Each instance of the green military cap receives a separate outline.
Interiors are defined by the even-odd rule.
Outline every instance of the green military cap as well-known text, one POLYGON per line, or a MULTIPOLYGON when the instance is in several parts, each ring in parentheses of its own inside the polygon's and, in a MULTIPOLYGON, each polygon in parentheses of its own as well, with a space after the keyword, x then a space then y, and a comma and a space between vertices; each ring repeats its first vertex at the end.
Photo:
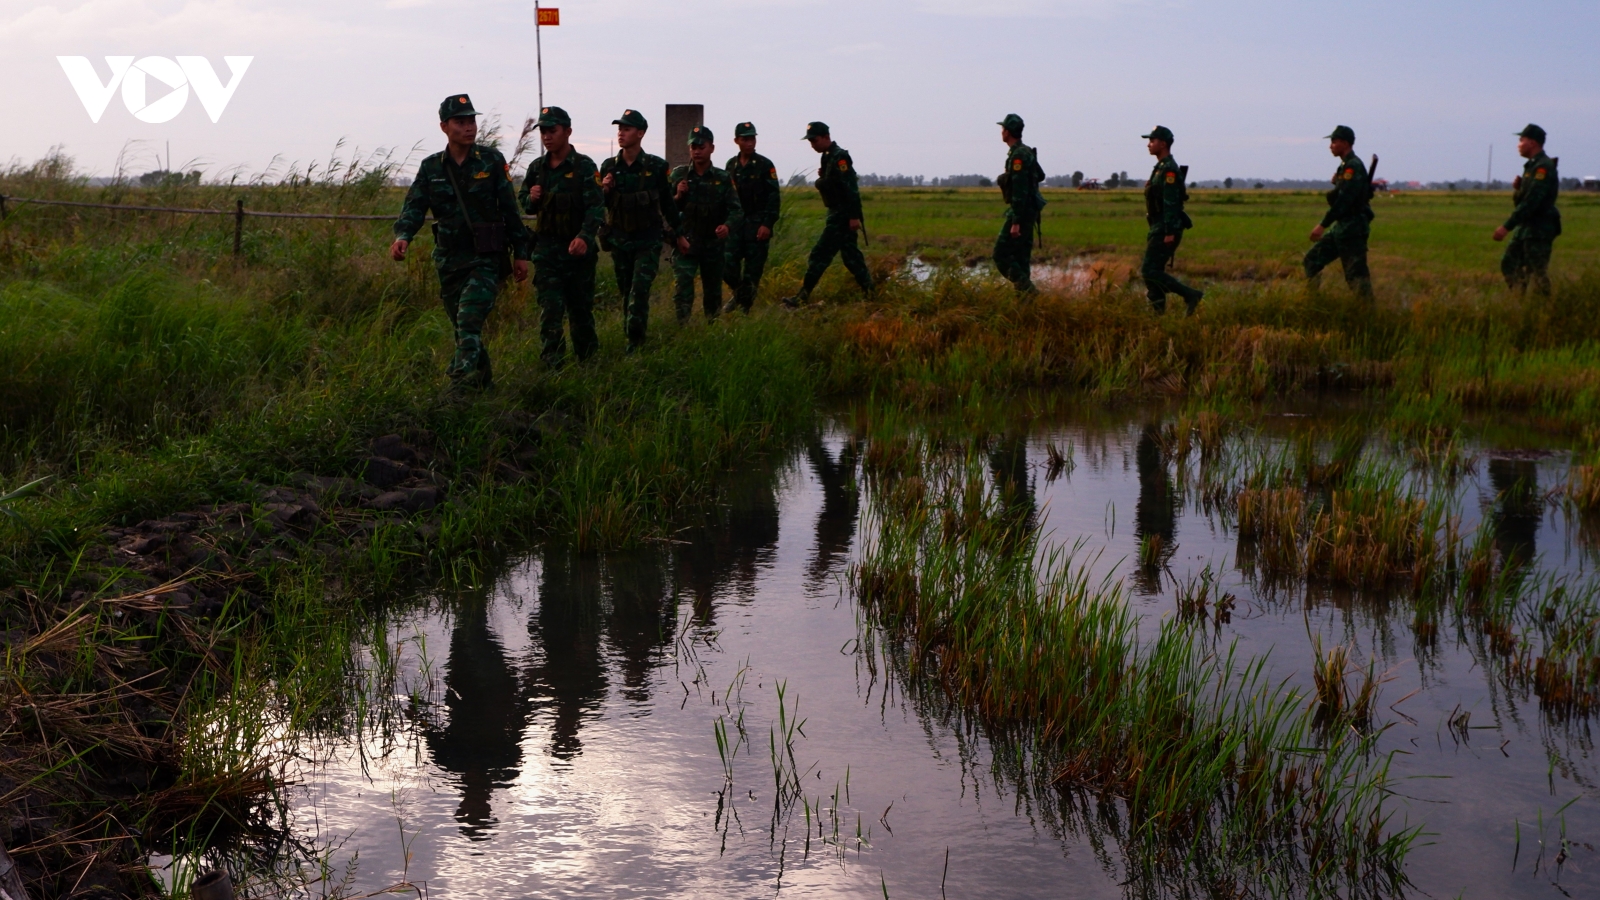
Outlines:
POLYGON ((620 118, 612 120, 612 124, 629 126, 644 130, 648 129, 647 121, 643 115, 636 110, 626 109, 620 118))
POLYGON ((1542 145, 1546 142, 1547 134, 1543 128, 1535 124, 1529 123, 1522 131, 1517 134, 1517 136, 1531 139, 1542 145))
POLYGON ((749 137, 755 137, 757 133, 755 126, 750 122, 743 122, 736 125, 734 135, 736 138, 749 137))
POLYGON ((1174 136, 1172 131, 1167 127, 1158 125, 1148 134, 1141 135, 1142 138, 1160 140, 1170 144, 1174 143, 1174 136))
POLYGON ((1014 113, 1005 115, 1004 119, 996 123, 1001 125, 1014 136, 1018 136, 1023 132, 1024 126, 1024 120, 1018 115, 1014 113))
POLYGON ((689 145, 697 145, 701 144, 714 143, 714 137, 712 131, 707 127, 703 125, 697 125, 690 130, 687 141, 689 145))
POLYGON ((470 99, 467 94, 457 94, 446 98, 439 106, 439 117, 441 122, 456 117, 471 117, 481 115, 474 108, 470 99))
POLYGON ((1326 139, 1335 140, 1343 140, 1353 144, 1356 139, 1353 129, 1348 126, 1340 125, 1335 127, 1329 135, 1325 136, 1326 139))
POLYGON ((830 136, 829 128, 825 123, 818 121, 813 121, 808 124, 807 130, 803 140, 809 140, 816 137, 825 137, 830 136))
POLYGON ((571 127, 571 119, 567 112, 559 107, 551 106, 541 109, 538 119, 538 128, 557 126, 571 127))

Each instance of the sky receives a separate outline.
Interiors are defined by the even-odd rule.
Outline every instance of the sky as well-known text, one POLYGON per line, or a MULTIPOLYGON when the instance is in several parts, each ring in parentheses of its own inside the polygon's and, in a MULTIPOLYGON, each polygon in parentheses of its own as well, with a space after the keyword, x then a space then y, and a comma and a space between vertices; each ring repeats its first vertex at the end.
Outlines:
MULTIPOLYGON (((935 176, 998 172, 1005 154, 996 122, 1013 111, 1027 120, 1025 136, 1049 174, 1143 172, 1150 163, 1139 135, 1162 123, 1176 132, 1174 154, 1196 180, 1230 177, 1323 178, 1332 170, 1324 136, 1338 123, 1355 128, 1358 153, 1382 157, 1380 175, 1399 180, 1482 179, 1492 145, 1496 179, 1516 174, 1515 132, 1532 120, 1550 131, 1549 150, 1569 178, 1600 174, 1600 4, 1591 0, 1421 0, 1314 4, 1297 0, 692 0, 556 0, 562 25, 542 30, 545 101, 572 114, 576 146, 597 158, 609 152, 615 116, 635 107, 659 127, 666 103, 703 103, 722 156, 733 154, 732 125, 751 119, 782 176, 816 167, 816 155, 800 140, 808 120, 825 120, 862 172, 935 176)), ((164 164, 246 176, 386 149, 411 163, 444 146, 435 111, 445 94, 464 92, 514 129, 538 107, 532 0, 271 0, 94 0, 48 3, 0 0, 0 79, 26 95, 0 134, 0 161, 30 162, 60 144, 86 174, 148 171, 164 164), (102 81, 110 77, 106 56, 176 57, 205 56, 224 84, 230 76, 223 56, 253 56, 220 120, 213 123, 195 94, 172 120, 154 125, 135 118, 118 92, 95 124, 56 57, 87 56, 102 81)), ((646 150, 662 153, 662 127, 647 136, 646 150)), ((151 103, 167 89, 147 78, 151 103)))

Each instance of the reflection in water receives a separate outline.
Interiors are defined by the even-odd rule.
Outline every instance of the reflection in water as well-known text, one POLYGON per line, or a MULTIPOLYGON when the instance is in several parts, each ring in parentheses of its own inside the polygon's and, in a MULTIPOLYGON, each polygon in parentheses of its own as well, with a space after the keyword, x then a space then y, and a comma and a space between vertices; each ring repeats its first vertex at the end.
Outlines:
POLYGON ((858 460, 858 445, 853 441, 845 442, 836 462, 818 436, 808 443, 806 450, 807 457, 822 494, 822 507, 816 522, 816 549, 806 568, 807 586, 816 591, 849 552, 855 533, 859 510, 860 494, 856 479, 858 460))
POLYGON ((542 559, 538 609, 528 625, 534 646, 541 649, 543 654, 528 676, 526 688, 537 709, 551 710, 551 756, 568 761, 583 751, 578 735, 584 716, 597 709, 608 685, 600 647, 602 590, 599 558, 564 547, 548 549, 542 559))
POLYGON ((1028 464, 1026 440, 1021 434, 1000 437, 989 446, 988 457, 991 474, 1010 523, 1030 531, 1035 527, 1037 510, 1034 486, 1028 464))
POLYGON ((1488 461, 1488 475, 1496 500, 1491 516, 1495 546, 1507 564, 1515 560, 1525 563, 1532 561, 1536 555, 1536 536, 1543 517, 1543 503, 1538 491, 1537 466, 1534 460, 1493 458, 1488 461))
POLYGON ((765 469, 731 478, 725 488, 726 500, 701 526, 683 532, 673 554, 677 583, 689 592, 697 625, 711 625, 715 621, 714 597, 725 590, 745 600, 754 596, 758 569, 770 565, 778 537, 779 518, 773 474, 765 469))
POLYGON ((452 630, 447 664, 445 705, 449 724, 429 727, 423 734, 438 767, 460 778, 462 800, 455 816, 468 840, 486 840, 494 823, 489 802, 492 789, 508 785, 517 774, 521 761, 520 743, 527 705, 520 692, 516 673, 502 646, 488 628, 488 604, 483 597, 473 597, 461 605, 452 630))
POLYGON ((1135 582, 1141 589, 1151 592, 1160 590, 1160 569, 1172 555, 1176 547, 1175 536, 1180 500, 1169 473, 1164 455, 1158 440, 1160 425, 1145 425, 1136 446, 1135 455, 1139 486, 1135 509, 1135 538, 1142 542, 1149 540, 1159 541, 1156 556, 1157 565, 1143 567, 1135 576, 1135 582))

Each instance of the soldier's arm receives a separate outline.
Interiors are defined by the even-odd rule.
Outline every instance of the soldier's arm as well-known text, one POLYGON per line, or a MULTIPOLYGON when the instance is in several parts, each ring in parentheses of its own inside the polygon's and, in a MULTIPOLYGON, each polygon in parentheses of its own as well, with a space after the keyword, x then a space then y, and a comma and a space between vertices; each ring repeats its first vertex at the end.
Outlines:
POLYGON ((605 210, 604 195, 600 185, 600 177, 599 172, 592 162, 586 161, 573 176, 580 181, 580 189, 585 212, 579 234, 591 248, 595 245, 597 232, 605 223, 605 210))
POLYGON ((1032 160, 1019 152, 1007 162, 1008 173, 1011 177, 1011 197, 1010 208, 1014 223, 1020 226, 1023 232, 1027 232, 1031 229, 1038 214, 1034 185, 1034 176, 1032 160))
POLYGON ((858 177, 853 165, 853 161, 846 152, 839 157, 844 164, 841 173, 846 195, 846 204, 845 213, 847 219, 856 220, 864 220, 858 177))
POLYGON ((677 204, 672 197, 673 189, 666 170, 663 166, 657 170, 653 178, 656 183, 656 187, 658 198, 658 204, 664 225, 664 236, 670 239, 676 235, 679 230, 681 218, 677 204))
POLYGON ((1364 191, 1366 183, 1364 176, 1365 167, 1357 161, 1354 165, 1342 162, 1337 172, 1332 200, 1321 224, 1323 228, 1330 227, 1336 222, 1350 215, 1359 204, 1358 188, 1364 191), (1346 171, 1351 171, 1351 176, 1346 178, 1346 171))
POLYGON ((766 225, 770 228, 775 226, 781 214, 781 187, 775 166, 770 163, 764 176, 764 181, 767 187, 767 200, 763 214, 763 220, 757 224, 766 225))
POLYGON ((496 193, 496 207, 506 227, 508 242, 516 259, 527 260, 531 258, 530 245, 527 230, 522 220, 510 174, 509 165, 505 163, 502 157, 493 164, 499 168, 493 175, 497 180, 496 193))
POLYGON ((1183 232, 1182 197, 1182 186, 1179 182, 1178 173, 1175 168, 1164 171, 1160 174, 1163 200, 1163 232, 1168 235, 1179 235, 1183 232))
POLYGON ((537 168, 538 161, 530 165, 522 184, 522 189, 520 197, 520 203, 524 211, 528 214, 533 215, 538 213, 538 205, 529 198, 529 190, 535 185, 539 184, 537 168))
POLYGON ((430 205, 426 169, 425 165, 420 167, 413 182, 406 195, 401 212, 393 227, 396 239, 411 242, 423 224, 430 205))

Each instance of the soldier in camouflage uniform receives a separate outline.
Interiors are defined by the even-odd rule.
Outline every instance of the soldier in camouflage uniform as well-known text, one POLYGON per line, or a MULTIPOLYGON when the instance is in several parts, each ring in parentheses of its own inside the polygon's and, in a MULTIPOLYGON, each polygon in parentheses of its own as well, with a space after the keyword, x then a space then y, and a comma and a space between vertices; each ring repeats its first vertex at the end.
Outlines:
POLYGON ((534 281, 541 310, 542 357, 550 366, 560 365, 565 359, 563 320, 569 321, 573 348, 580 362, 598 350, 593 313, 597 253, 596 234, 604 221, 605 209, 598 171, 592 159, 571 148, 571 117, 559 107, 542 108, 538 124, 545 153, 532 163, 523 182, 523 200, 526 211, 537 216, 533 251, 534 281))
POLYGON ((1187 312, 1192 315, 1203 297, 1203 292, 1185 285, 1166 270, 1181 243, 1184 231, 1192 227, 1192 222, 1182 208, 1187 197, 1184 170, 1177 165, 1170 152, 1174 137, 1170 129, 1159 125, 1146 135, 1148 152, 1158 160, 1145 187, 1145 200, 1149 230, 1141 270, 1151 305, 1158 315, 1165 312, 1167 293, 1176 293, 1185 300, 1187 312))
POLYGON ((735 127, 735 142, 740 148, 739 154, 729 159, 724 167, 734 180, 739 196, 741 214, 731 223, 724 264, 724 278, 734 293, 728 308, 739 307, 748 313, 752 307, 768 256, 771 235, 780 215, 781 191, 775 166, 772 161, 756 152, 757 132, 753 123, 743 122, 735 127))
POLYGON ((456 350, 447 372, 455 385, 486 387, 493 383, 490 356, 481 336, 484 325, 508 274, 523 282, 528 277, 529 237, 519 215, 507 163, 497 150, 476 144, 477 114, 467 94, 448 97, 439 107, 440 125, 448 140, 448 149, 423 159, 395 226, 391 257, 402 261, 430 209, 435 217, 433 260, 440 280, 442 304, 455 332, 456 350))
POLYGON ((1004 171, 996 180, 1007 206, 1005 221, 994 245, 993 258, 997 271, 1011 282, 1019 293, 1029 293, 1035 290, 1031 280, 1031 255, 1035 230, 1038 226, 1044 201, 1038 187, 1044 180, 1044 173, 1037 161, 1035 151, 1021 142, 1024 120, 1016 114, 1008 114, 1001 122, 1001 138, 1009 147, 1004 171))
POLYGON ((667 163, 663 158, 643 152, 640 145, 648 126, 645 118, 636 110, 628 110, 616 121, 619 153, 601 164, 600 172, 607 210, 607 224, 601 234, 602 249, 609 250, 624 306, 624 321, 629 353, 646 340, 651 290, 659 268, 663 242, 673 242, 679 220, 677 205, 672 202, 667 163))
POLYGON ((712 164, 714 146, 712 130, 702 125, 691 129, 688 139, 692 164, 675 168, 669 177, 681 218, 673 264, 675 280, 674 300, 679 323, 686 322, 692 313, 696 275, 701 278, 703 306, 707 319, 715 319, 721 310, 724 241, 730 232, 728 221, 737 219, 741 211, 738 194, 732 176, 712 164))
POLYGON ((1303 258, 1304 269, 1312 290, 1317 288, 1321 271, 1335 260, 1341 261, 1346 283, 1359 296, 1371 300, 1372 288, 1367 261, 1367 246, 1373 217, 1371 177, 1365 165, 1353 151, 1355 136, 1352 128, 1340 124, 1329 136, 1331 153, 1341 161, 1332 179, 1333 188, 1326 194, 1329 210, 1309 236, 1314 245, 1303 258))
POLYGON ((1531 282, 1535 293, 1548 296, 1551 290, 1548 268, 1554 240, 1562 232, 1561 217, 1556 205, 1560 187, 1557 161, 1545 154, 1546 131, 1534 124, 1529 124, 1519 135, 1519 154, 1528 160, 1521 175, 1514 181, 1513 200, 1515 207, 1511 216, 1493 234, 1494 241, 1503 241, 1509 233, 1512 238, 1502 258, 1502 272, 1509 287, 1515 291, 1525 291, 1531 282))
POLYGON ((798 294, 783 300, 785 306, 796 307, 808 298, 835 255, 839 255, 864 292, 870 297, 874 289, 872 278, 856 240, 856 234, 863 226, 863 215, 857 174, 849 153, 832 141, 828 126, 821 122, 810 122, 804 139, 822 156, 816 184, 827 211, 823 230, 810 254, 802 288, 798 294))

